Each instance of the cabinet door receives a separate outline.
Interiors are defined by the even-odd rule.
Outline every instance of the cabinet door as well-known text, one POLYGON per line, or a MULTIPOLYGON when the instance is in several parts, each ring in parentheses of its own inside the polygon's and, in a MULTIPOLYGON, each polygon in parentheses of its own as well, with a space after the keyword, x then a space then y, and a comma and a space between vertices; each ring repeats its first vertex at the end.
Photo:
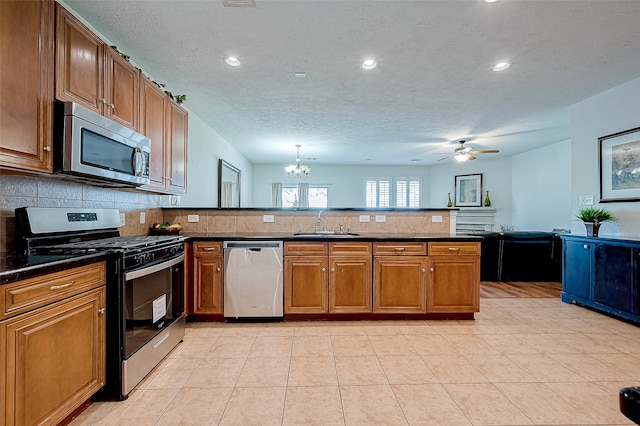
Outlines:
POLYGON ((439 256, 427 256, 427 262, 429 270, 429 278, 427 282, 427 312, 478 312, 480 303, 479 296, 479 284, 480 260, 479 256, 471 256, 459 255, 455 256, 445 255, 439 256))
POLYGON ((141 77, 140 92, 140 132, 151 139, 150 164, 149 172, 150 174, 150 184, 143 187, 143 189, 151 189, 166 190, 166 185, 165 177, 166 169, 165 165, 167 160, 166 147, 166 124, 167 98, 165 93, 154 83, 146 77, 141 77))
POLYGON ((167 161, 167 188, 170 193, 185 193, 187 186, 187 145, 188 137, 187 130, 188 122, 187 112, 172 101, 168 101, 168 112, 167 117, 168 121, 167 136, 169 143, 167 152, 168 156, 167 161))
POLYGON ((7 368, 3 373, 2 392, 5 407, 3 425, 57 424, 103 386, 105 379, 105 316, 101 310, 105 305, 105 286, 97 289, 4 321, 0 322, 0 335, 2 339, 1 364, 7 368))
POLYGON ((596 244, 594 250, 594 266, 593 297, 594 301, 625 312, 634 313, 638 313, 637 294, 637 284, 634 279, 633 260, 633 248, 628 246, 601 244, 596 244))
POLYGON ((372 261, 371 257, 337 257, 331 256, 329 259, 330 268, 329 283, 329 312, 334 313, 363 313, 372 311, 372 261))
POLYGON ((564 241, 563 250, 563 291, 568 296, 573 296, 582 298, 588 300, 592 300, 593 276, 593 255, 594 253, 593 244, 581 241, 573 241, 568 239, 564 241))
POLYGON ((222 280, 223 274, 223 256, 196 256, 194 258, 193 291, 193 300, 191 304, 189 314, 223 314, 223 300, 222 296, 223 284, 222 280))
POLYGON ((139 131, 139 91, 140 71, 125 60, 113 49, 109 47, 105 47, 105 89, 104 91, 106 102, 104 106, 104 115, 109 118, 135 131, 139 131))
POLYGON ((102 114, 103 106, 106 102, 103 96, 104 80, 103 42, 60 5, 56 4, 57 15, 56 20, 56 51, 55 74, 55 87, 56 99, 76 102, 98 114, 102 114))
POLYGON ((291 256, 285 258, 284 285, 284 314, 307 314, 328 313, 328 281, 327 270, 328 258, 325 256, 291 256))
POLYGON ((52 0, 41 1, 0 1, 0 57, 2 61, 0 85, 0 127, 0 166, 42 172, 52 172, 52 150, 51 146, 52 128, 53 74, 53 47, 54 4, 52 0))
POLYGON ((374 282, 373 313, 426 313, 426 256, 376 256, 374 260, 374 282))

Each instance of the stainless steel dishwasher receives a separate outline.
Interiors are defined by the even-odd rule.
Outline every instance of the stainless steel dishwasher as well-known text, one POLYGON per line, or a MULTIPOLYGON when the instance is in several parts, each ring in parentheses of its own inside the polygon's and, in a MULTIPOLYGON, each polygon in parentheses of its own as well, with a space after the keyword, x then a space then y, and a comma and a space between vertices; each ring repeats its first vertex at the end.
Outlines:
POLYGON ((228 318, 242 318, 283 317, 283 241, 224 241, 224 316, 228 318))

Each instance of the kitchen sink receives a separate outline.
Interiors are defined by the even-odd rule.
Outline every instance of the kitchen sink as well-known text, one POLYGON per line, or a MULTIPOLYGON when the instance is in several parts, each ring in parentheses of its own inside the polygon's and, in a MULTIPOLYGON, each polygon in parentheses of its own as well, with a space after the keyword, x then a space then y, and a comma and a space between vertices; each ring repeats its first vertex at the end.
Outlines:
POLYGON ((317 232, 298 232, 293 234, 293 236, 298 237, 310 237, 323 238, 327 237, 332 238, 347 238, 356 237, 360 235, 356 233, 345 233, 341 234, 339 233, 317 232))

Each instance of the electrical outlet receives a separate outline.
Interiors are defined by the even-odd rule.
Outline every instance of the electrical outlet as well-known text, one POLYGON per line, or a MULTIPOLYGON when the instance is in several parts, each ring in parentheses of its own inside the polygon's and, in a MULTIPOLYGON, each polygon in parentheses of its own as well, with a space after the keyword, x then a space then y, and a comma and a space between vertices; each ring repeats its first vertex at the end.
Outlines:
POLYGON ((145 224, 146 220, 146 213, 144 212, 140 212, 140 216, 139 221, 140 224, 145 224))
POLYGON ((126 217, 125 213, 120 213, 120 216, 121 226, 124 226, 126 221, 126 217))
POLYGON ((386 222, 386 216, 384 215, 376 215, 375 218, 375 222, 379 223, 383 223, 386 222))
POLYGON ((366 222, 370 222, 370 216, 368 215, 360 215, 359 218, 359 222, 363 223, 366 222))
POLYGON ((274 215, 263 215, 263 222, 266 223, 273 223, 274 221, 274 215))
POLYGON ((190 223, 195 223, 199 222, 199 215, 188 215, 187 220, 190 223))
POLYGON ((433 215, 432 218, 432 223, 441 223, 443 220, 442 216, 440 215, 433 215))
POLYGON ((579 204, 582 205, 593 205, 594 203, 594 195, 590 195, 586 196, 580 196, 579 200, 579 204))

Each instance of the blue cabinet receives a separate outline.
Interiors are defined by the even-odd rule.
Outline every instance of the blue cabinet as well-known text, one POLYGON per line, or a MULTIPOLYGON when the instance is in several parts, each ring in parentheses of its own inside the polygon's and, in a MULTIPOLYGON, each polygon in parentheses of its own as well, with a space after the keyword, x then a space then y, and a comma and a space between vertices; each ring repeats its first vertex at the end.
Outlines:
POLYGON ((609 313, 636 322, 640 322, 640 315, 638 291, 638 270, 640 250, 640 241, 621 239, 609 239, 574 236, 563 236, 563 281, 562 300, 567 303, 576 303, 609 313))

